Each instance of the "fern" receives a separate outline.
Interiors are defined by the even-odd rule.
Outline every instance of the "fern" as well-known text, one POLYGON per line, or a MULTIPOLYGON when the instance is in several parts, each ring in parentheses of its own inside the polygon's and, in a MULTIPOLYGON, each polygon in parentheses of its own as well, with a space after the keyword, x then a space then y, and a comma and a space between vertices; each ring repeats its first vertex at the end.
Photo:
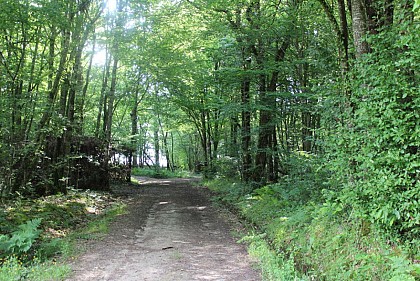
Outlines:
POLYGON ((37 228, 40 226, 42 219, 38 218, 28 221, 23 224, 18 226, 18 230, 14 231, 10 237, 7 235, 0 235, 0 250, 4 256, 13 254, 17 255, 21 255, 28 252, 31 248, 34 243, 39 236, 42 231, 37 228))

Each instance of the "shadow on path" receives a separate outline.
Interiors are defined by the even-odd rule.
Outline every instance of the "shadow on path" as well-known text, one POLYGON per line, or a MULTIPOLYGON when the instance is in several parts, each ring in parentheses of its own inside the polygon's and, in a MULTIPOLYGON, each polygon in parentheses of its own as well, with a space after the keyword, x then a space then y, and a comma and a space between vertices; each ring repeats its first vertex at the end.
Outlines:
POLYGON ((205 280, 254 281, 261 280, 260 276, 252 267, 244 245, 237 244, 230 234, 230 227, 210 204, 207 193, 200 188, 192 186, 192 179, 159 179, 137 178, 140 182, 138 186, 124 186, 114 192, 120 195, 129 197, 128 214, 120 217, 111 226, 110 232, 105 239, 96 242, 89 251, 78 258, 72 265, 74 274, 69 280, 122 280, 167 281, 205 280))

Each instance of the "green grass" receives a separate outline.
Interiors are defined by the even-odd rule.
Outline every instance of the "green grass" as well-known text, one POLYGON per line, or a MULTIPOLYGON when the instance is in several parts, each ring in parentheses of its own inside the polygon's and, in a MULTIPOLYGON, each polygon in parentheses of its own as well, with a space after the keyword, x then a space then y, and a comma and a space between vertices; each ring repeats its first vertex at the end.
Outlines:
POLYGON ((117 204, 105 211, 105 213, 99 218, 90 222, 89 222, 87 226, 72 234, 71 236, 76 238, 89 239, 99 239, 108 233, 109 229, 109 224, 118 216, 126 212, 125 208, 126 206, 122 204, 117 204))
POLYGON ((414 245, 406 245, 390 240, 371 224, 359 218, 354 217, 349 210, 343 210, 339 205, 332 203, 327 203, 316 190, 321 190, 321 180, 301 177, 286 177, 281 183, 269 185, 252 191, 251 187, 223 180, 215 180, 205 183, 209 188, 217 193, 216 201, 228 206, 233 209, 252 226, 253 231, 246 237, 241 240, 249 244, 249 251, 260 263, 264 280, 318 280, 333 281, 337 280, 396 281, 409 281, 420 280, 420 266, 412 260, 419 260, 419 249, 414 245))
POLYGON ((187 178, 193 176, 193 174, 192 173, 188 171, 180 170, 171 171, 164 168, 133 168, 131 172, 133 176, 142 176, 156 178, 164 178, 162 179, 171 178, 187 178))
POLYGON ((295 269, 293 256, 286 257, 283 253, 276 252, 270 245, 264 234, 251 233, 243 238, 239 242, 244 242, 248 244, 248 249, 250 256, 256 260, 260 269, 262 274, 263 280, 294 281, 307 280, 311 280, 311 279, 299 276, 299 272, 295 269))
POLYGON ((4 234, 10 236, 25 221, 36 218, 42 218, 41 234, 31 246, 29 250, 15 255, 3 253, 0 260, 0 281, 25 280, 35 281, 40 280, 63 280, 70 274, 71 268, 65 263, 69 260, 74 258, 83 251, 78 242, 82 239, 101 239, 108 231, 108 225, 119 215, 125 213, 125 205, 107 194, 87 191, 72 191, 67 195, 58 195, 32 200, 25 200, 21 199, 6 203, 0 213, 0 228, 4 234))
POLYGON ((0 268, 0 281, 28 280, 34 281, 57 280, 64 280, 69 274, 71 270, 70 266, 64 264, 60 264, 52 261, 42 262, 34 260, 29 264, 25 265, 20 261, 16 258, 9 258, 4 262, 0 268))

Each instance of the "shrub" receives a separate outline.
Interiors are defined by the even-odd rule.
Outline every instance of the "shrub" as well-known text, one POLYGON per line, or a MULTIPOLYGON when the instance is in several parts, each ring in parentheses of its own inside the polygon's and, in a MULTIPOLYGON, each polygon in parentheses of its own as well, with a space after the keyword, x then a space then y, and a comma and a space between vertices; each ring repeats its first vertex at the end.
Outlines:
POLYGON ((352 82, 352 100, 354 111, 343 117, 348 121, 335 132, 330 132, 331 138, 326 142, 329 146, 327 150, 330 156, 329 167, 335 173, 337 188, 337 198, 359 217, 379 227, 383 232, 394 240, 417 241, 420 234, 420 164, 420 96, 418 90, 418 70, 420 66, 420 36, 418 31, 419 25, 418 22, 409 25, 403 25, 382 32, 369 38, 373 51, 365 56, 355 68, 354 78, 352 82))
POLYGON ((217 198, 225 204, 233 205, 240 216, 252 224, 253 231, 258 230, 242 240, 250 244, 249 250, 262 264, 264 279, 269 280, 323 280, 327 281, 344 280, 413 281, 420 276, 420 267, 411 260, 417 260, 418 250, 414 244, 409 248, 402 244, 390 243, 376 225, 357 216, 348 209, 348 205, 338 200, 327 190, 321 191, 325 186, 327 173, 315 173, 312 165, 311 174, 298 173, 285 177, 278 183, 262 187, 253 191, 241 184, 229 182, 220 179, 206 183, 211 189, 219 194, 217 198))

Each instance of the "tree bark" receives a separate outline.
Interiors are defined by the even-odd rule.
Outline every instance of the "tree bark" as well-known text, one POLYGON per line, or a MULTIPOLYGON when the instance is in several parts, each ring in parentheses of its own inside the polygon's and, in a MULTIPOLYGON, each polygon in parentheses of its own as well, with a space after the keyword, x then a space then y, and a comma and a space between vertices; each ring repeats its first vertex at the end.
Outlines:
POLYGON ((369 52, 369 47, 365 39, 367 34, 368 28, 366 9, 366 4, 364 0, 352 0, 351 3, 352 17, 353 37, 356 50, 356 58, 360 58, 363 55, 369 52))
MULTIPOLYGON (((269 179, 275 178, 273 167, 273 129, 275 132, 275 126, 273 118, 274 107, 277 102, 275 96, 273 95, 277 90, 277 85, 279 74, 279 70, 274 70, 271 74, 270 80, 267 87, 266 84, 266 76, 260 76, 259 96, 261 109, 260 110, 258 145, 258 150, 256 155, 255 166, 254 181, 263 183, 269 179), (269 94, 267 96, 267 89, 269 94)), ((280 45, 277 41, 277 48, 274 60, 276 64, 284 60, 286 52, 290 44, 289 38, 286 38, 280 45)), ((257 60, 257 63, 260 64, 260 68, 263 69, 265 61, 262 59, 265 55, 260 54, 261 59, 257 60)))
POLYGON ((250 75, 246 73, 250 66, 250 61, 245 60, 243 64, 243 68, 245 72, 243 79, 242 77, 241 94, 241 108, 242 106, 241 115, 242 118, 241 123, 241 132, 242 154, 242 180, 246 182, 250 182, 252 173, 251 172, 252 163, 251 152, 251 121, 250 98, 250 85, 251 81, 249 76, 250 75))

